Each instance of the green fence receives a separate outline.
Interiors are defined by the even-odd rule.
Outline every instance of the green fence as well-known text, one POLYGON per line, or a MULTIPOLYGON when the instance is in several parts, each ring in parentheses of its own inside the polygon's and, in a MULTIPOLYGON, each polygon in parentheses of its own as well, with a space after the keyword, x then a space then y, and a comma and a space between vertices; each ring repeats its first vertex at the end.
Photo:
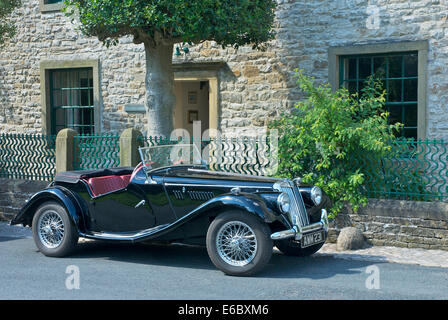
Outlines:
MULTIPOLYGON (((365 175, 364 192, 372 198, 396 199, 426 201, 448 201, 448 142, 441 140, 397 140, 389 153, 380 157, 369 154, 363 154, 352 159, 353 166, 362 169, 365 175)), ((7 178, 37 180, 51 180, 55 173, 55 148, 56 136, 0 133, 0 178, 7 178)), ((274 169, 276 156, 267 139, 241 138, 215 138, 200 140, 202 157, 210 166, 214 170, 260 175, 271 175, 270 169, 274 169)), ((94 169, 120 166, 120 135, 79 135, 74 137, 74 169, 94 169)), ((143 146, 162 145, 183 142, 159 137, 141 137, 138 143, 143 146)))
MULTIPOLYGON (((232 138, 215 138, 203 139, 197 142, 193 140, 185 141, 181 139, 170 139, 163 137, 142 137, 140 140, 143 146, 167 145, 181 143, 194 144, 198 145, 201 153, 201 159, 205 161, 209 166, 211 170, 232 172, 237 173, 256 175, 269 175, 274 165, 275 155, 271 155, 271 147, 269 143, 269 139, 265 137, 261 138, 246 137, 232 138)), ((193 160, 193 156, 190 154, 191 160, 193 160)))
POLYGON ((117 167, 120 165, 119 152, 119 144, 120 136, 111 134, 107 134, 103 135, 76 135, 73 140, 74 156, 73 166, 75 170, 108 168, 117 167))
POLYGON ((369 155, 363 155, 353 161, 354 165, 364 169, 365 177, 364 190, 369 197, 376 198, 429 201, 438 200, 443 201, 448 200, 448 151, 448 143, 441 140, 414 140, 397 140, 392 149, 387 155, 380 158, 369 155))
POLYGON ((55 146, 56 136, 52 135, 16 134, 0 133, 0 178, 6 178, 36 180, 52 180, 55 173, 55 146))

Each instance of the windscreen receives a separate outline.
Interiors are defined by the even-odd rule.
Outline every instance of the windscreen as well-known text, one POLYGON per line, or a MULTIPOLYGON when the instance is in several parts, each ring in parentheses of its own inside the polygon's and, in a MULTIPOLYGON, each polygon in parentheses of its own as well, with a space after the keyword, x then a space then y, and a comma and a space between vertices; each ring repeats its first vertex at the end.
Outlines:
POLYGON ((162 145, 139 148, 140 157, 144 167, 148 170, 156 169, 162 167, 178 165, 201 164, 201 155, 195 144, 174 144, 172 145, 162 145))

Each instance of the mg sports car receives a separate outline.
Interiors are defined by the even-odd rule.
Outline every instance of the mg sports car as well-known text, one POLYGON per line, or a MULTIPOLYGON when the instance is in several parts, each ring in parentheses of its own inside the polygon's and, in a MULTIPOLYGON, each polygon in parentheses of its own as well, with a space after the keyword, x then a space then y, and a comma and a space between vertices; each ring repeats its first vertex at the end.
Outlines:
POLYGON ((274 245, 286 255, 307 256, 319 251, 326 239, 328 230, 327 207, 329 200, 319 187, 303 185, 299 179, 289 180, 208 170, 207 164, 193 164, 184 159, 173 159, 173 149, 176 145, 140 148, 141 163, 134 168, 126 167, 109 169, 73 171, 58 173, 48 187, 32 196, 10 223, 31 226, 36 247, 46 256, 61 257, 71 254, 76 247, 79 237, 124 242, 157 242, 205 245, 212 263, 227 275, 248 276, 260 271, 270 260, 274 245))

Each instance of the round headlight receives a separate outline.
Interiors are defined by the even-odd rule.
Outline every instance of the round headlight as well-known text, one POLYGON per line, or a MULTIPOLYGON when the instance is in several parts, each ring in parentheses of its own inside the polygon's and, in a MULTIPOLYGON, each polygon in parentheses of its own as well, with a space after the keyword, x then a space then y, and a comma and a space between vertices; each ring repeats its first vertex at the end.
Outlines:
POLYGON ((314 186, 311 190, 311 198, 315 205, 319 205, 321 203, 322 199, 322 191, 320 187, 314 186))
POLYGON ((288 213, 290 209, 290 200, 289 196, 285 193, 283 192, 278 196, 277 201, 278 206, 282 213, 288 213))

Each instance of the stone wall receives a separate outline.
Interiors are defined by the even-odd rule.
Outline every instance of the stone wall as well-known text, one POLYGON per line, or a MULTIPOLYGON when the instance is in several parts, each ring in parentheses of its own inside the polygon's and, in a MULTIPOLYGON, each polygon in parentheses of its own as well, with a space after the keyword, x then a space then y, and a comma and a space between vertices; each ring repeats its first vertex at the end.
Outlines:
MULTIPOLYGON (((328 49, 332 46, 342 46, 424 40, 429 42, 427 82, 426 138, 448 138, 448 132, 448 20, 448 4, 446 0, 314 0, 310 1, 278 0, 276 25, 277 37, 268 43, 266 52, 254 51, 248 46, 239 49, 227 48, 223 49, 212 41, 206 41, 190 48, 190 54, 174 58, 174 63, 193 62, 225 62, 226 66, 219 71, 220 126, 228 132, 246 127, 255 128, 266 125, 268 121, 293 105, 301 96, 294 79, 294 68, 302 68, 319 81, 328 81, 329 66, 328 49)), ((23 7, 14 19, 18 21, 18 37, 3 49, 0 58, 0 132, 41 132, 41 111, 39 61, 44 60, 100 59, 102 130, 119 132, 128 127, 133 127, 145 131, 145 116, 141 114, 129 114, 124 111, 124 104, 144 104, 144 49, 142 45, 134 45, 129 37, 121 39, 119 46, 108 49, 104 47, 95 39, 82 36, 60 12, 40 13, 39 0, 24 1, 23 7)))
POLYGON ((328 81, 329 68, 328 49, 333 46, 343 46, 425 40, 429 43, 427 82, 426 138, 448 138, 448 20, 448 2, 444 0, 316 0, 309 1, 279 0, 276 14, 277 36, 275 40, 268 42, 266 52, 254 51, 247 47, 241 48, 237 51, 228 48, 223 49, 212 42, 206 42, 191 49, 186 61, 226 61, 231 72, 222 73, 220 79, 222 122, 222 128, 230 128, 265 125, 273 116, 278 116, 280 112, 292 106, 302 96, 295 83, 294 68, 304 69, 305 73, 314 77, 319 81, 328 81))
POLYGON ((146 120, 144 114, 129 114, 124 111, 124 104, 143 104, 145 92, 144 82, 145 74, 144 45, 134 45, 131 37, 121 38, 119 46, 109 49, 105 48, 97 39, 82 36, 64 15, 62 12, 40 12, 39 0, 26 0, 13 18, 17 23, 17 36, 1 49, 0 60, 0 132, 12 132, 41 133, 42 121, 40 61, 47 60, 79 60, 100 59, 101 130, 107 132, 121 132, 124 128, 131 127, 143 129, 146 120))
POLYGON ((332 222, 329 237, 329 242, 336 242, 340 230, 345 227, 352 226, 359 228, 363 233, 368 242, 374 245, 406 247, 411 248, 441 249, 448 250, 448 203, 438 202, 419 202, 396 200, 384 200, 370 199, 368 205, 360 209, 357 214, 348 209, 344 212, 338 215, 336 219, 332 222))
POLYGON ((11 220, 14 215, 22 208, 25 203, 25 200, 29 198, 33 194, 38 191, 44 189, 50 182, 36 181, 23 180, 11 179, 0 179, 0 221, 7 221, 11 220))

